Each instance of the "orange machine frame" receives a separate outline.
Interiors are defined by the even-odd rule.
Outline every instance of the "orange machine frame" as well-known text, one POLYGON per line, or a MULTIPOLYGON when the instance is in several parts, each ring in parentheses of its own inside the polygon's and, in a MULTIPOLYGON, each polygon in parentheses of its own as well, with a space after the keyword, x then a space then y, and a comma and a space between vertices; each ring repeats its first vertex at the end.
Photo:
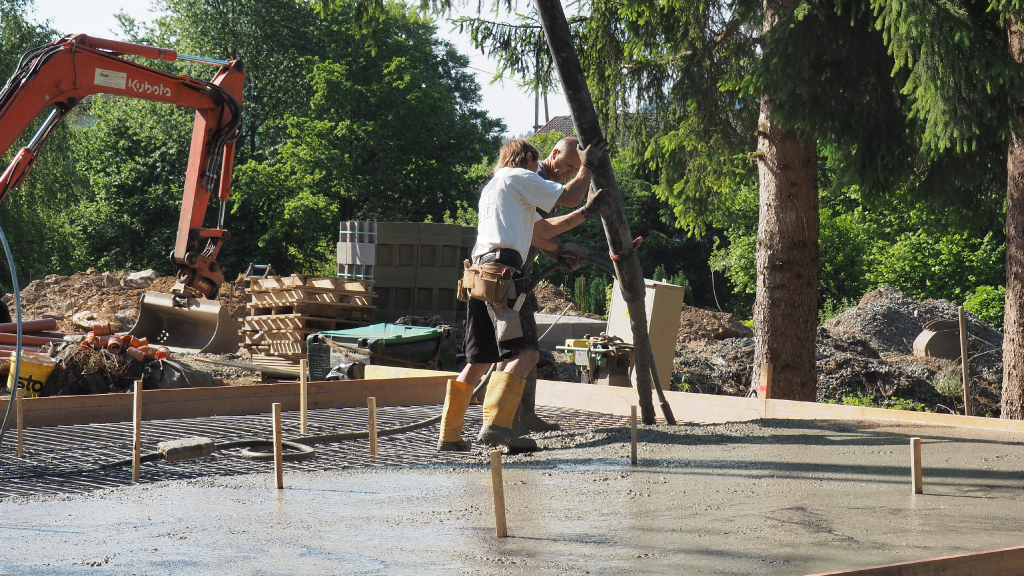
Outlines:
POLYGON ((226 62, 181 55, 172 50, 90 37, 83 34, 65 37, 26 53, 14 75, 0 91, 0 155, 5 153, 45 109, 52 106, 54 110, 29 144, 19 152, 0 178, 0 203, 11 190, 20 187, 42 147, 54 128, 75 105, 88 95, 100 93, 167 103, 197 109, 175 246, 170 258, 177 270, 178 281, 172 291, 178 296, 200 295, 214 300, 224 277, 216 259, 222 244, 230 238, 230 232, 223 228, 224 203, 230 196, 235 140, 241 117, 244 70, 241 60, 226 62), (119 57, 130 55, 168 61, 186 59, 219 65, 219 69, 211 82, 160 71, 119 57), (211 195, 216 189, 221 205, 221 214, 216 228, 202 228, 211 195))

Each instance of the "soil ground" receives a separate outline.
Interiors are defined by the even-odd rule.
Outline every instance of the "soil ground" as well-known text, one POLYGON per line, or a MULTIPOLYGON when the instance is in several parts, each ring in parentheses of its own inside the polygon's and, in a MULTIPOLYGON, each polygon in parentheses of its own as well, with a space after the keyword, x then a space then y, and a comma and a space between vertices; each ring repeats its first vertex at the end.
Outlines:
MULTIPOLYGON (((14 574, 484 574, 741 574, 798 575, 1021 545, 1024 520, 1024 448, 1018 435, 978 430, 839 422, 768 421, 733 424, 642 428, 639 468, 628 466, 628 429, 612 428, 583 433, 549 433, 540 442, 549 449, 534 455, 505 458, 504 477, 510 538, 495 539, 488 468, 482 463, 454 468, 377 468, 311 473, 285 471, 286 490, 273 491, 269 464, 267 474, 149 484, 79 495, 0 501, 0 533, 9 544, 0 550, 0 570, 14 574), (909 436, 923 438, 925 494, 912 496, 908 466, 909 436)), ((381 440, 381 451, 401 451, 401 442, 381 440)))

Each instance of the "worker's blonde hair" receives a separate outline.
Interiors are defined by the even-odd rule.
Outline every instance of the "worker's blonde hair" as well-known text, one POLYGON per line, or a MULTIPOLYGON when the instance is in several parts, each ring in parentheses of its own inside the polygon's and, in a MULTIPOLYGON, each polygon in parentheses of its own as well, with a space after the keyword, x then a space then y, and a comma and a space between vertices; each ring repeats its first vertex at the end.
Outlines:
POLYGON ((509 167, 526 168, 530 161, 539 161, 539 151, 535 146, 525 139, 517 138, 511 140, 502 146, 499 152, 497 168, 509 167))

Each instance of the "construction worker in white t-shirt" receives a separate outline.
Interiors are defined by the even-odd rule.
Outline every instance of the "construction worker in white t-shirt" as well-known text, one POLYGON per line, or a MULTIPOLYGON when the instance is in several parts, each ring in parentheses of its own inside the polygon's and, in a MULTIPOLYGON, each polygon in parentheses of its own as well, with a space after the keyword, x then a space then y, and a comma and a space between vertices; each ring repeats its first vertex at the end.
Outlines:
MULTIPOLYGON (((472 252, 472 263, 460 284, 460 298, 469 299, 465 341, 466 365, 456 380, 449 380, 442 420, 438 451, 468 451, 472 445, 461 436, 464 417, 474 388, 492 364, 505 361, 505 368, 491 375, 483 405, 483 425, 476 441, 490 446, 507 448, 511 452, 537 450, 536 441, 516 435, 511 428, 529 373, 539 360, 539 347, 532 307, 526 295, 522 267, 533 240, 538 208, 549 213, 556 204, 575 208, 587 197, 594 168, 607 149, 607 141, 601 139, 579 152, 582 163, 575 178, 565 185, 546 180, 537 174, 540 162, 538 150, 525 139, 514 139, 501 147, 496 172, 483 190, 480 198, 477 241, 472 252)), ((552 250, 544 250, 556 258, 564 254, 586 261, 586 251, 580 246, 555 242, 552 250)), ((589 203, 576 211, 585 219, 592 207, 589 203)))

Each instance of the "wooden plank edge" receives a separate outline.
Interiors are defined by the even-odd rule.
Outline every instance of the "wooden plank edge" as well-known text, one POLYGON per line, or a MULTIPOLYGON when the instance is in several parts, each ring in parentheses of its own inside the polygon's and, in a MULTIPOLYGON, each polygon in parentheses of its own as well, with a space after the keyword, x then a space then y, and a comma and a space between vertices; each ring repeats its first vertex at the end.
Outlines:
MULTIPOLYGON (((699 423, 715 423, 752 420, 757 418, 856 420, 889 422, 920 425, 937 425, 1012 432, 1024 432, 1024 421, 947 414, 943 414, 782 400, 774 400, 666 391, 665 396, 678 420, 699 423)), ((589 410, 623 416, 629 416, 629 405, 638 403, 635 389, 565 382, 538 380, 537 403, 541 405, 589 410)))
MULTIPOLYGON (((250 415, 266 413, 272 403, 281 402, 287 410, 297 410, 299 403, 299 382, 237 386, 144 391, 146 409, 143 414, 144 420, 182 419, 216 415, 250 415)), ((364 407, 367 396, 377 396, 379 406, 417 406, 443 403, 448 375, 438 375, 369 380, 309 382, 309 404, 314 408, 364 407)), ((35 427, 132 421, 133 393, 116 393, 112 394, 31 398, 24 399, 23 411, 25 427, 35 427)), ((1 399, 0 410, 6 410, 8 400, 1 399)))
POLYGON ((1024 546, 949 556, 856 569, 823 573, 819 573, 811 576, 930 576, 938 574, 945 576, 1024 576, 1024 546))

